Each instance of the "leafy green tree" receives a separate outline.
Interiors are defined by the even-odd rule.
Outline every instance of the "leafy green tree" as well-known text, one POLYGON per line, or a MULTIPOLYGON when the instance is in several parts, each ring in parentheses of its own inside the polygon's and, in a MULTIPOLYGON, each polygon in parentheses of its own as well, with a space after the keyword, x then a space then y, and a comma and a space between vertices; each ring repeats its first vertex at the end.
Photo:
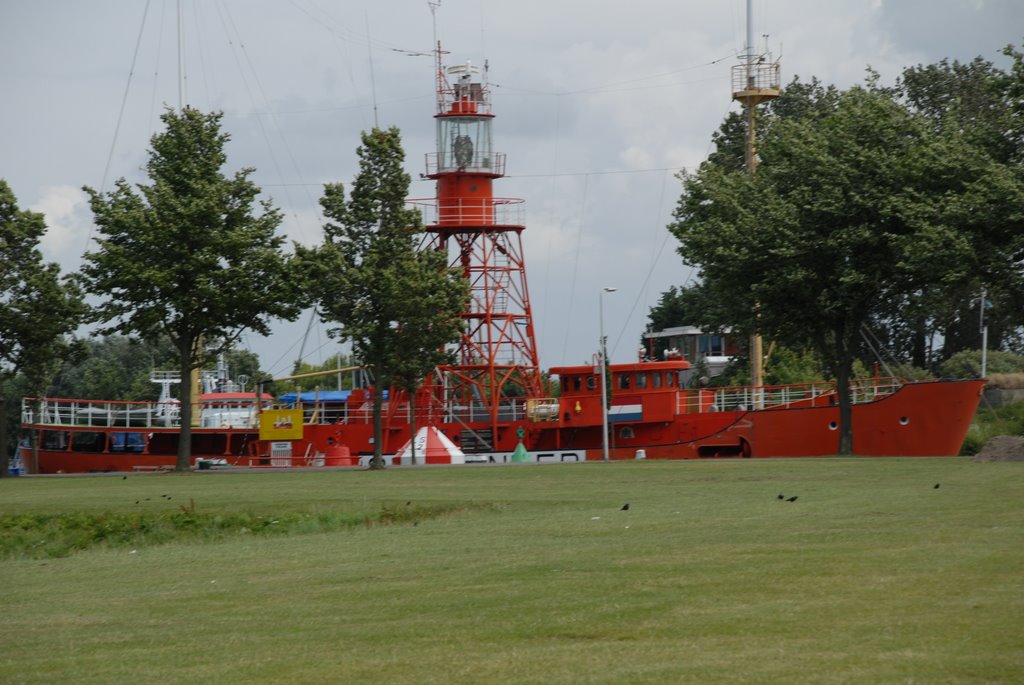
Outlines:
POLYGON ((83 352, 80 358, 64 363, 47 391, 50 396, 69 398, 100 398, 130 401, 154 401, 158 397, 159 389, 150 379, 150 372, 156 369, 165 369, 177 363, 174 348, 166 337, 150 342, 120 335, 109 335, 82 341, 83 352))
MULTIPOLYGON (((962 350, 943 362, 940 367, 940 373, 945 377, 962 378, 980 376, 981 349, 974 350, 962 350)), ((988 351, 986 360, 987 374, 1017 374, 1024 373, 1024 356, 1010 352, 1000 351, 988 351)))
POLYGON ((415 396, 415 388, 434 367, 451 360, 444 346, 456 341, 462 329, 461 314, 468 299, 468 286, 456 273, 446 268, 446 255, 437 251, 416 249, 417 237, 422 230, 420 214, 405 205, 410 180, 403 167, 404 154, 397 128, 364 132, 359 150, 360 168, 347 201, 341 184, 327 184, 321 203, 326 219, 324 244, 312 250, 296 248, 302 262, 306 264, 307 281, 315 286, 324 323, 339 325, 330 333, 352 341, 354 354, 371 372, 374 379, 373 407, 374 443, 373 468, 382 468, 382 412, 384 388, 400 386, 415 396))
POLYGON ((833 102, 817 103, 802 116, 777 119, 761 146, 762 162, 756 177, 708 163, 684 179, 684 191, 670 229, 680 240, 683 260, 701 266, 703 281, 741 330, 756 327, 774 340, 798 349, 808 346, 818 354, 837 383, 840 399, 839 454, 854 450, 849 380, 860 351, 862 328, 873 317, 894 316, 893 304, 929 287, 951 288, 970 279, 977 270, 994 270, 994 264, 977 251, 993 236, 982 229, 1017 211, 1001 204, 1020 200, 1021 184, 995 162, 956 135, 934 136, 925 124, 884 93, 857 87, 839 94, 833 102))
POLYGON ((179 113, 169 110, 161 116, 167 130, 153 136, 146 169, 152 184, 133 187, 121 178, 113 191, 104 195, 86 186, 98 231, 98 250, 86 254, 83 274, 89 291, 104 299, 96 311, 95 320, 104 323, 102 333, 136 334, 144 338, 167 335, 176 349, 180 377, 181 428, 176 469, 187 470, 191 463, 192 383, 186 382, 192 370, 201 367, 234 343, 245 330, 267 335, 271 317, 293 319, 299 314, 300 294, 289 271, 289 259, 281 250, 283 238, 275 234, 282 215, 267 201, 258 202, 262 213, 254 214, 259 188, 248 179, 253 169, 242 169, 229 178, 220 172, 227 160, 224 148, 230 136, 220 130, 221 115, 187 108, 179 113))
POLYGON ((0 457, 3 461, 0 476, 6 475, 8 458, 11 452, 8 442, 7 385, 16 375, 20 375, 21 385, 29 394, 37 395, 41 393, 64 357, 71 353, 72 347, 69 337, 81 322, 86 310, 79 287, 71 277, 61 276, 58 264, 44 262, 38 245, 46 229, 44 215, 19 209, 16 198, 6 182, 0 178, 0 264, 4 265, 0 270, 0 457))
MULTIPOLYGON (((1024 92, 1024 71, 1021 67, 1021 54, 1009 46, 1003 52, 1015 61, 1009 73, 980 57, 966 63, 944 60, 932 65, 920 65, 905 69, 892 94, 921 117, 937 136, 954 135, 1003 167, 1020 171, 1019 164, 1024 158, 1024 124, 1021 120, 1020 94, 1024 92)), ((1011 347, 1024 323, 1024 282, 1020 269, 1003 267, 996 278, 986 278, 982 272, 956 289, 933 290, 912 295, 903 307, 907 314, 901 335, 894 342, 909 342, 915 364, 922 365, 923 337, 940 334, 942 341, 941 357, 946 358, 961 350, 979 348, 981 344, 979 317, 980 292, 984 288, 993 307, 986 312, 989 347, 996 349, 1011 347)), ((975 245, 985 253, 979 256, 994 264, 1011 265, 1019 262, 1019 241, 1011 239, 1018 228, 1015 217, 1004 217, 1011 225, 978 227, 991 234, 975 245)))

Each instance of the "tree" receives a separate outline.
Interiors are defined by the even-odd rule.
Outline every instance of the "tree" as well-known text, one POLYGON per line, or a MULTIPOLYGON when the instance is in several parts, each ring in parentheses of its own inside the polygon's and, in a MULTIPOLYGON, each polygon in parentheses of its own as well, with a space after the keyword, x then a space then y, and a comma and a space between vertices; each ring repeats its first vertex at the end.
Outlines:
POLYGON ((155 369, 164 369, 176 363, 175 350, 167 338, 149 342, 120 335, 108 335, 82 341, 83 352, 80 359, 66 361, 53 379, 48 390, 49 396, 71 398, 115 398, 128 401, 155 401, 160 389, 150 380, 150 372, 155 369))
MULTIPOLYGON (((920 115, 937 136, 955 135, 1000 165, 1019 171, 1024 154, 1024 124, 1021 120, 1020 92, 1024 92, 1024 71, 1021 64, 1022 55, 1010 46, 1002 51, 1015 61, 1009 73, 980 57, 966 63, 944 60, 932 65, 919 65, 905 69, 892 94, 912 111, 920 115)), ((985 288, 988 298, 995 306, 986 313, 990 347, 997 349, 1010 345, 1024 324, 1024 285, 1020 269, 1004 269, 999 278, 986 281, 980 274, 954 292, 920 293, 905 304, 913 315, 910 325, 904 325, 904 339, 908 339, 915 356, 915 364, 921 364, 922 337, 936 333, 942 336, 941 357, 945 359, 961 350, 979 348, 981 344, 979 321, 980 291, 985 288)), ((1020 246, 1011 236, 994 234, 977 246, 986 252, 988 261, 1010 265, 1020 260, 1014 252, 1020 246)), ((987 233, 999 228, 994 225, 985 227, 987 233)), ((1006 228, 1017 230, 1012 224, 1006 228)))
POLYGON ((463 326, 460 316, 469 298, 468 287, 456 272, 446 268, 446 254, 431 250, 417 251, 417 236, 422 230, 419 213, 405 205, 410 180, 402 166, 404 154, 397 128, 364 132, 359 150, 360 168, 347 201, 341 184, 326 184, 321 204, 327 220, 324 243, 315 249, 296 248, 308 276, 307 281, 315 286, 324 323, 338 325, 329 333, 352 341, 354 354, 373 374, 374 455, 371 468, 383 468, 382 410, 384 388, 401 386, 415 398, 415 389, 428 372, 451 359, 444 346, 457 340, 463 326))
POLYGON ((0 261, 4 266, 0 271, 0 456, 3 460, 0 476, 6 474, 9 455, 6 386, 11 379, 20 374, 23 385, 30 394, 39 395, 63 359, 72 350, 69 337, 80 323, 86 310, 79 287, 71 277, 61 276, 58 264, 44 262, 38 245, 46 229, 44 215, 18 209, 16 198, 6 182, 0 179, 0 261))
POLYGON ((245 168, 228 177, 220 173, 227 160, 224 148, 230 137, 220 129, 221 114, 187 108, 179 113, 169 110, 161 116, 167 130, 153 136, 146 168, 152 183, 134 188, 121 178, 112 192, 102 194, 86 186, 99 235, 97 251, 86 254, 83 274, 89 291, 105 300, 97 307, 94 319, 105 324, 102 333, 116 332, 150 338, 166 334, 176 349, 180 375, 181 428, 176 470, 188 470, 191 461, 192 383, 186 382, 191 374, 250 330, 267 335, 270 317, 295 318, 299 313, 300 294, 290 274, 289 259, 281 250, 283 239, 275 234, 282 215, 267 201, 258 202, 263 213, 253 214, 259 188, 248 179, 253 169, 245 168))
POLYGON ((870 319, 894 316, 894 304, 931 287, 951 288, 968 281, 977 270, 992 270, 995 264, 977 251, 993 236, 982 229, 1005 221, 1022 199, 1019 181, 983 153, 954 134, 935 137, 923 122, 883 92, 854 88, 797 116, 775 120, 761 147, 761 163, 756 177, 708 163, 684 179, 684 191, 670 229, 681 241, 680 252, 686 262, 700 265, 705 284, 742 330, 760 329, 773 339, 798 349, 809 344, 836 378, 840 409, 839 454, 854 451, 849 381, 861 343, 862 328, 870 319))

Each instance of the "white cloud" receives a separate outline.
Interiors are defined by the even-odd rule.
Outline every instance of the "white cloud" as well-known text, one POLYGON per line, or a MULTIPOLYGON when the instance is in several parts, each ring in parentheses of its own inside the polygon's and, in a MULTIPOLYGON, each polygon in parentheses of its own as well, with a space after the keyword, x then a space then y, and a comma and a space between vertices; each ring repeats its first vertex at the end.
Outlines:
POLYGON ((82 256, 87 249, 92 229, 92 215, 88 205, 88 198, 79 188, 71 186, 44 186, 41 190, 42 196, 30 206, 30 210, 44 214, 47 229, 41 241, 40 247, 45 259, 60 264, 63 272, 76 271, 80 266, 82 256))

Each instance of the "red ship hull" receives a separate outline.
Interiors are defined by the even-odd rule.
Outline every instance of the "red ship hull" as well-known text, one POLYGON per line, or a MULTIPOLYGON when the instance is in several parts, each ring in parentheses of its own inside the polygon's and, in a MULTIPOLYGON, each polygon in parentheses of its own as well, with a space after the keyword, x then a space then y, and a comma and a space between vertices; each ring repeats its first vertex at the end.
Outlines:
MULTIPOLYGON (((826 384, 758 389, 679 389, 674 380, 658 386, 614 392, 608 430, 610 459, 681 459, 735 457, 804 457, 830 455, 837 453, 839 412, 834 391, 826 384)), ((466 461, 579 461, 603 459, 601 396, 586 385, 591 367, 559 368, 563 386, 561 397, 515 401, 502 421, 451 420, 438 406, 417 410, 416 426, 433 425, 466 452, 466 461), (513 460, 513 453, 521 440, 526 452, 513 460), (573 383, 576 375, 582 378, 577 390, 573 383), (474 444, 474 436, 485 438, 474 444)), ((865 456, 954 456, 958 453, 978 405, 984 380, 890 383, 871 378, 857 386, 861 395, 851 409, 855 454, 865 456)), ((261 439, 258 427, 193 428, 193 464, 210 463, 243 467, 358 466, 372 453, 372 425, 363 403, 340 412, 308 407, 301 437, 288 440, 261 439)), ((38 446, 34 457, 31 441, 23 440, 21 452, 24 463, 40 473, 158 470, 174 468, 179 430, 170 426, 89 425, 71 411, 59 410, 46 420, 23 420, 23 436, 31 435, 38 446)), ((396 405, 385 419, 384 454, 395 454, 409 439, 408 407, 396 394, 396 405)), ((680 365, 662 362, 613 366, 613 378, 628 375, 635 382, 643 373, 645 386, 655 374, 674 379, 680 365)), ((52 404, 80 402, 72 400, 46 400, 52 404)))

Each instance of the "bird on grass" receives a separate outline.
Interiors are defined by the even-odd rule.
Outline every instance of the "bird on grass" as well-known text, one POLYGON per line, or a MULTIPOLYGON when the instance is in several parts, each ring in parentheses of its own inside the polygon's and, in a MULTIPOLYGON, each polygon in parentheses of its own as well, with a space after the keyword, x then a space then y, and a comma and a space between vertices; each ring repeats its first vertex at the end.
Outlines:
POLYGON ((939 489, 940 487, 940 483, 936 483, 933 487, 933 489, 939 489))
POLYGON ((625 503, 621 508, 620 510, 625 511, 630 509, 630 505, 629 503, 625 503))
POLYGON ((778 500, 783 500, 785 495, 780 493, 777 497, 778 500))
POLYGON ((793 496, 788 498, 787 497, 786 501, 791 502, 795 502, 798 498, 798 496, 793 496))

